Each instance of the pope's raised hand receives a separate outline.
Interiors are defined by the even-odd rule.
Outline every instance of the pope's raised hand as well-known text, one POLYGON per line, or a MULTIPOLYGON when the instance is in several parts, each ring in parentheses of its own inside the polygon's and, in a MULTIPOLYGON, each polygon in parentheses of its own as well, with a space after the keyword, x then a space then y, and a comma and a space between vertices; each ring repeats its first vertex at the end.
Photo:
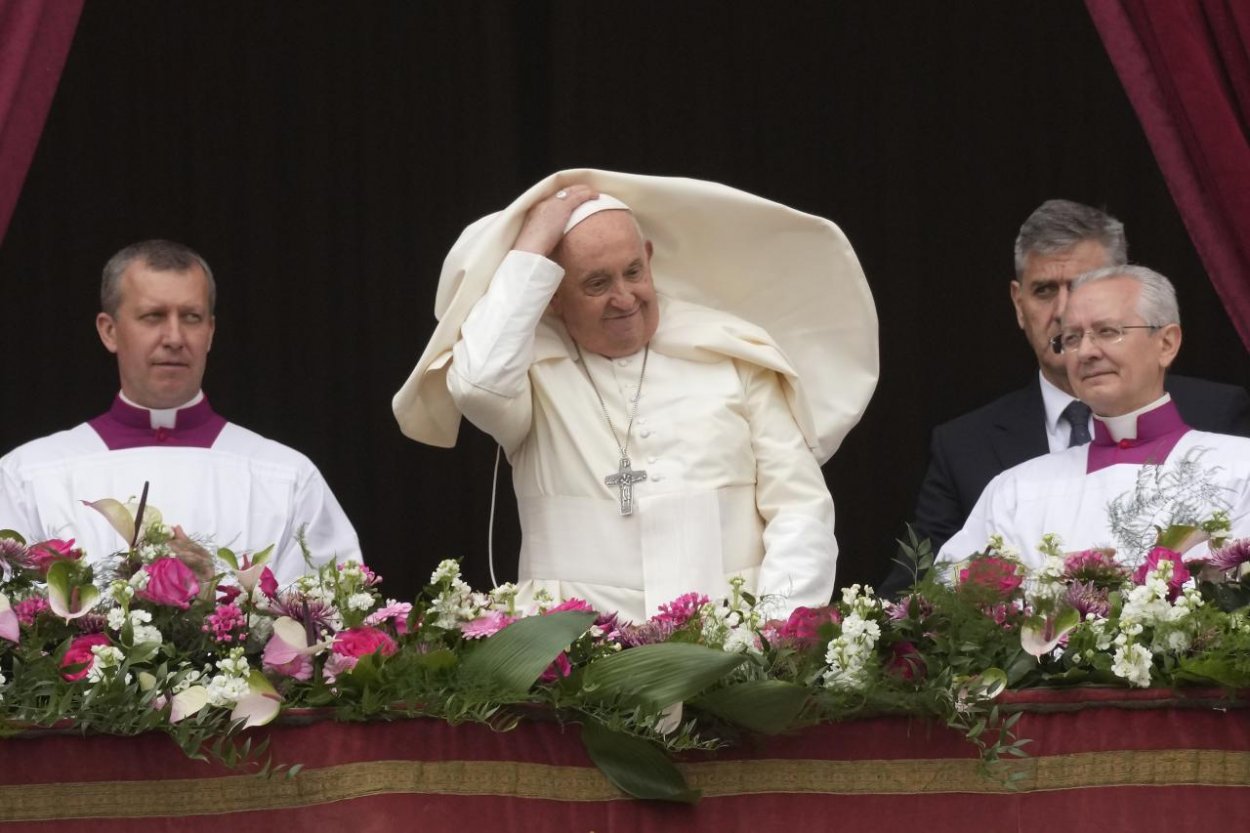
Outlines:
POLYGON ((180 526, 174 526, 173 530, 174 534, 168 543, 170 548, 178 559, 191 569, 198 579, 202 582, 208 582, 215 574, 215 566, 213 557, 206 549, 189 538, 180 526))
POLYGON ((518 250, 549 256, 562 239, 565 226, 574 210, 583 203, 598 196, 598 192, 586 185, 572 185, 564 188, 533 206, 530 210, 512 248, 518 250))

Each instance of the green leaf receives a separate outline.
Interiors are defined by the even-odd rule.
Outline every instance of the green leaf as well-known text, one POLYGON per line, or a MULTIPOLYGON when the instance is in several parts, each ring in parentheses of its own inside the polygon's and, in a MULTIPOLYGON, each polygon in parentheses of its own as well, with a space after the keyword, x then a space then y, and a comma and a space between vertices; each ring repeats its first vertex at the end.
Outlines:
POLYGON ((216 555, 220 560, 229 565, 232 570, 236 572, 240 569, 237 558, 233 551, 226 547, 222 547, 217 550, 216 555))
POLYGON ((698 801, 700 793, 689 788, 679 770, 656 746, 638 737, 610 730, 595 722, 589 722, 582 725, 582 740, 590 757, 612 784, 633 797, 693 804, 698 801))
POLYGON ((21 534, 14 530, 10 529, 0 529, 0 538, 14 540, 23 545, 26 545, 26 540, 21 534))
POLYGON ((619 698, 636 701, 654 710, 659 710, 697 695, 722 678, 745 660, 745 656, 697 645, 678 643, 658 643, 629 649, 595 662, 587 668, 584 691, 589 696, 606 699, 619 698))
POLYGON ((748 729, 766 734, 777 734, 793 727, 797 718, 808 698, 809 692, 806 687, 780 680, 753 680, 715 690, 700 698, 695 705, 723 719, 748 729))
POLYGON ((547 667, 575 640, 593 624, 597 614, 577 611, 561 611, 552 614, 521 619, 489 637, 465 658, 462 667, 467 682, 488 686, 518 696, 527 692, 547 667))

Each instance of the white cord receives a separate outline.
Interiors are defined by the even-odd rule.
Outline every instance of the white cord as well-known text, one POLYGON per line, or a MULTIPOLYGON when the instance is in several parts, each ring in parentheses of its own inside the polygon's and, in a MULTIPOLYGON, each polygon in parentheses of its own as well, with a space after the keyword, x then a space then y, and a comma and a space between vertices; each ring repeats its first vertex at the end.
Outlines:
POLYGON ((493 587, 499 587, 495 574, 493 556, 493 531, 497 494, 497 479, 500 466, 500 459, 502 451, 501 446, 497 445, 493 476, 492 477, 492 491, 488 527, 488 561, 490 576, 493 587))

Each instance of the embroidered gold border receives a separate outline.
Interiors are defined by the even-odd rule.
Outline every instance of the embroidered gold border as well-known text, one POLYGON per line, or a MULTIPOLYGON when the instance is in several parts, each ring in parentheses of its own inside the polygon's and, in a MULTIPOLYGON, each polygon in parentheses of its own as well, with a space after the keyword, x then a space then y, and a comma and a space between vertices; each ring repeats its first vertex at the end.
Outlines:
MULTIPOLYGON (((266 780, 249 775, 185 779, 59 783, 0 787, 0 821, 19 821, 211 815, 301 807, 387 794, 483 795, 580 802, 620 800, 626 798, 595 768, 498 761, 371 761, 304 770, 295 777, 266 780)), ((765 760, 705 762, 679 765, 692 787, 702 790, 705 799, 737 795, 779 793, 841 795, 967 793, 992 794, 1129 786, 1187 786, 1250 787, 1250 752, 1170 749, 1166 750, 1083 753, 1024 759, 1015 764, 1020 776, 1013 787, 1002 778, 984 775, 975 759, 825 761, 821 760, 765 760)))

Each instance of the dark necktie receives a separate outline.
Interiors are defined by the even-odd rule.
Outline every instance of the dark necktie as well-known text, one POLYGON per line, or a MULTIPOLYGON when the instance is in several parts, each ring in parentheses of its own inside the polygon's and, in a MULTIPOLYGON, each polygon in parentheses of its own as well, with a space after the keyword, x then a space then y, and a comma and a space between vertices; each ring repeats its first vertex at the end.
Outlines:
POLYGON ((1091 436, 1088 429, 1088 425, 1091 412, 1090 407, 1078 400, 1073 400, 1062 412, 1061 417, 1071 425, 1071 432, 1068 447, 1082 445, 1091 441, 1091 436))

